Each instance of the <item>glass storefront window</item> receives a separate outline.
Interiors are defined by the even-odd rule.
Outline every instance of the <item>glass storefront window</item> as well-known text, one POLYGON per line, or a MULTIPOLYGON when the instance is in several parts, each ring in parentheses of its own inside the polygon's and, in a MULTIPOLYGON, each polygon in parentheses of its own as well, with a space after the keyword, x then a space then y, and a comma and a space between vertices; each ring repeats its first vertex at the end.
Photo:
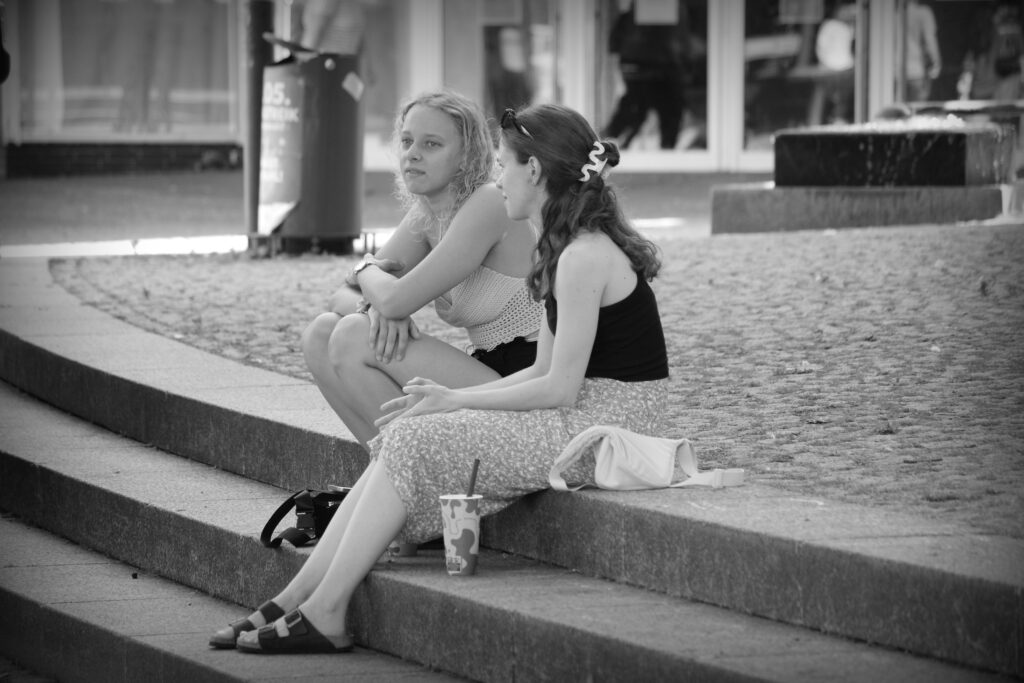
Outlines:
POLYGON ((554 3, 546 0, 446 0, 444 4, 444 36, 458 36, 458 40, 445 40, 444 80, 447 85, 482 104, 488 116, 497 121, 505 107, 516 108, 540 102, 553 102, 559 99, 555 54, 555 18, 554 3))
POLYGON ((855 45, 857 15, 856 2, 826 0, 779 0, 775 2, 747 0, 745 7, 744 82, 744 148, 749 149, 771 149, 771 135, 783 128, 854 121, 855 45))
POLYGON ((707 0, 604 0, 598 19, 598 60, 596 112, 605 136, 617 139, 622 149, 663 150, 707 149, 706 123, 707 103, 707 0))
POLYGON ((18 62, 20 85, 20 128, 26 138, 143 136, 148 137, 233 137, 237 128, 237 92, 229 72, 230 55, 235 43, 235 4, 225 0, 23 0, 15 7, 21 46, 18 62))
POLYGON ((944 0, 937 2, 922 0, 905 0, 903 4, 902 44, 897 46, 902 66, 897 83, 898 99, 908 102, 977 99, 1015 100, 1021 98, 1021 62, 1024 57, 1024 33, 1021 28, 1024 9, 1019 1, 944 0))

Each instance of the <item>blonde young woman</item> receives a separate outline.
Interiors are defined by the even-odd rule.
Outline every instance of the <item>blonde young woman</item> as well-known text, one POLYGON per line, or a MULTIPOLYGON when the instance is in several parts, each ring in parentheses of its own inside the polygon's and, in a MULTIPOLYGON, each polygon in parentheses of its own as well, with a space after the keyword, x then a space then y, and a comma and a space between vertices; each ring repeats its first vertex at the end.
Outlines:
POLYGON ((542 306, 531 299, 525 279, 530 270, 535 237, 528 223, 509 219, 500 192, 493 183, 495 156, 494 142, 481 109, 469 99, 449 91, 424 94, 404 104, 396 118, 395 133, 399 165, 396 187, 408 210, 394 235, 376 255, 364 257, 331 302, 331 311, 318 316, 305 331, 302 342, 305 359, 324 397, 364 447, 376 434, 381 404, 400 395, 402 386, 418 375, 452 386, 466 386, 490 381, 530 365, 534 359, 542 306), (438 316, 453 326, 465 328, 474 350, 471 354, 418 331, 410 316, 433 300, 438 316))
MULTIPOLYGON (((351 596, 395 536, 415 543, 442 535, 438 495, 462 489, 474 458, 481 461, 475 492, 482 494, 481 511, 490 515, 529 493, 546 488, 552 461, 576 434, 597 423, 654 435, 662 431, 668 376, 667 354, 656 299, 648 283, 661 266, 654 247, 627 224, 603 175, 620 160, 615 142, 599 140, 591 125, 575 111, 554 105, 539 105, 517 113, 509 110, 502 121, 500 162, 503 169, 499 184, 511 219, 527 219, 540 230, 537 254, 528 278, 531 293, 546 306, 534 364, 516 373, 468 389, 448 387, 427 378, 411 379, 403 394, 384 405, 380 434, 370 442, 372 462, 340 506, 321 541, 288 586, 266 604, 287 613, 270 624, 239 635, 237 648, 255 653, 343 652, 354 647, 346 623, 351 596)), ((583 478, 571 469, 568 478, 583 478)), ((259 610, 251 619, 264 619, 259 610)))

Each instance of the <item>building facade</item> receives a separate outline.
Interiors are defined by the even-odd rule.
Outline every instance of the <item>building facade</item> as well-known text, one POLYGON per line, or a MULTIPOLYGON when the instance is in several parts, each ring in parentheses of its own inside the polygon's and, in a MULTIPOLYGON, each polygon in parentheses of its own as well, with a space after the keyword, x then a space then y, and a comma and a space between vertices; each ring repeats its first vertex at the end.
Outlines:
MULTIPOLYGON (((992 93, 964 91, 964 70, 975 69, 974 84, 981 85, 980 56, 996 49, 988 35, 997 31, 1001 8, 1019 17, 1019 4, 981 0, 642 0, 340 0, 348 8, 336 20, 362 53, 365 169, 390 169, 389 140, 394 110, 407 95, 447 85, 480 101, 494 118, 506 107, 548 101, 576 107, 625 147, 624 162, 633 171, 766 171, 772 168, 771 135, 779 128, 868 119, 885 107, 908 99, 951 100, 960 97, 995 97, 992 93)), ((248 134, 246 112, 251 0, 4 0, 4 44, 12 56, 12 72, 0 88, 0 131, 9 175, 102 169, 101 158, 126 157, 133 168, 176 164, 235 165, 248 134)), ((307 0, 275 0, 272 11, 274 34, 309 43, 307 0)))

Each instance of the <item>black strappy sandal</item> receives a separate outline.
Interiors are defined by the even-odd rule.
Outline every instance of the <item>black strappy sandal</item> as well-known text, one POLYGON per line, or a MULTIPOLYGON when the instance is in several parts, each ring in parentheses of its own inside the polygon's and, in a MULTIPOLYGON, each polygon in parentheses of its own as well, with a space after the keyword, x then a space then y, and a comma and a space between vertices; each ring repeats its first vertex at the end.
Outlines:
POLYGON ((296 609, 284 616, 284 621, 288 631, 287 635, 282 636, 278 633, 275 623, 259 628, 256 634, 256 642, 250 642, 251 637, 237 641, 237 647, 240 652, 267 654, 305 654, 350 652, 354 646, 350 638, 346 645, 337 646, 321 633, 296 609))
MULTIPOLYGON (((209 640, 209 646, 219 649, 228 649, 235 648, 237 639, 241 633, 257 629, 247 617, 236 621, 217 631, 209 640)), ((267 624, 271 624, 285 614, 282 608, 272 601, 268 601, 256 608, 263 616, 267 624)))

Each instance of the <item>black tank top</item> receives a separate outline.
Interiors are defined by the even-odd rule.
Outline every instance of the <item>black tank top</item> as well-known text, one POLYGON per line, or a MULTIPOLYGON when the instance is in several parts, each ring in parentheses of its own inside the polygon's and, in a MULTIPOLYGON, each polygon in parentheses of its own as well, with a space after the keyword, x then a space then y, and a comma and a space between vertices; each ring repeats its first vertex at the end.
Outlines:
MULTIPOLYGON (((636 286, 631 294, 621 301, 600 308, 595 339, 585 377, 595 378, 600 377, 630 382, 658 380, 668 377, 667 354, 663 330, 655 296, 648 282, 638 274, 636 286)), ((552 293, 547 300, 547 322, 552 333, 556 331, 557 317, 557 302, 552 293)))

